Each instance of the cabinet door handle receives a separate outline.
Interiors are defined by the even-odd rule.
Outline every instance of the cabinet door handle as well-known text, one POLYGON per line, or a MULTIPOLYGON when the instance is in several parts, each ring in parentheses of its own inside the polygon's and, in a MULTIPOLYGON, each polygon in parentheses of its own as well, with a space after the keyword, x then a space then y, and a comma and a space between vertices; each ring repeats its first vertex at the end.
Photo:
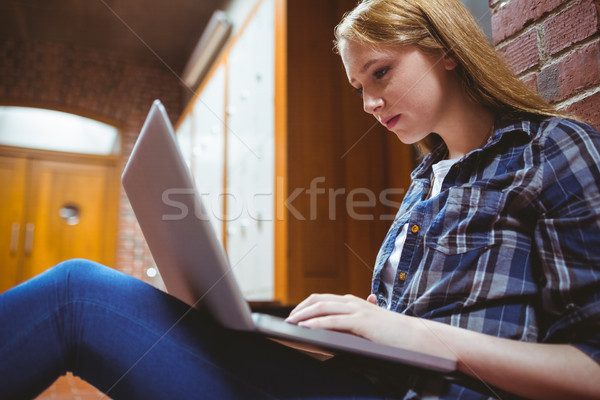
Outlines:
POLYGON ((30 255, 33 249, 34 233, 34 231, 35 227, 33 223, 28 223, 26 224, 25 241, 24 250, 26 255, 30 255))
POLYGON ((16 222, 13 222, 11 226, 10 250, 10 254, 15 254, 17 251, 18 247, 20 224, 16 222))

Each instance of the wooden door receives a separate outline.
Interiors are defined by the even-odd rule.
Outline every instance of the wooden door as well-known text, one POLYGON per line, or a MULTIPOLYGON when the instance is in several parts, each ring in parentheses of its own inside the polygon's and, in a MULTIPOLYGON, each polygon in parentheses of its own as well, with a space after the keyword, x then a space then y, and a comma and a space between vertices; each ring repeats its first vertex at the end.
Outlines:
POLYGON ((115 227, 114 221, 115 215, 114 177, 113 168, 102 165, 56 161, 36 160, 32 162, 27 218, 25 229, 23 279, 29 278, 62 261, 72 258, 86 258, 109 265, 113 263, 115 227))
POLYGON ((113 265, 115 261, 119 180, 117 168, 117 159, 61 153, 57 154, 46 152, 29 152, 13 157, 0 157, 0 184, 3 192, 0 201, 0 292, 42 272, 48 268, 62 261, 73 258, 87 258, 108 265, 113 265))
POLYGON ((13 286, 19 282, 19 267, 20 245, 23 233, 25 192, 26 172, 26 166, 27 162, 25 159, 12 157, 4 157, 0 156, 0 186, 1 190, 0 201, 0 243, 2 244, 0 248, 0 293, 13 286))

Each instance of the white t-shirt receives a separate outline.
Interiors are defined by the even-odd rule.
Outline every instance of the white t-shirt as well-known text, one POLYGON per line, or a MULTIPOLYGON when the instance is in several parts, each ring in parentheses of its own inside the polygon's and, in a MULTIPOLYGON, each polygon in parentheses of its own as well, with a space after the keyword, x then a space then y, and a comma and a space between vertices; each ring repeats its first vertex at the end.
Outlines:
MULTIPOLYGON (((388 296, 387 303, 389 308, 391 305, 391 299, 399 262, 404 244, 407 236, 408 228, 408 222, 401 229, 396 239, 394 248, 390 256, 383 267, 382 276, 382 281, 385 285, 388 296)), ((443 181, 450 169, 458 160, 456 159, 451 159, 449 160, 442 160, 437 163, 432 165, 433 175, 434 176, 432 189, 429 197, 432 198, 438 195, 441 191, 443 181)))

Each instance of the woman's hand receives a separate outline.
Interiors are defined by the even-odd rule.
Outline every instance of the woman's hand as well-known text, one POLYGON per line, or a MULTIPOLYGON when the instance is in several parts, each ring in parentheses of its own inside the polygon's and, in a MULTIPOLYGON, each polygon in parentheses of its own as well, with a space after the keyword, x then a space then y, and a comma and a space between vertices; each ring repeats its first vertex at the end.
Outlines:
POLYGON ((306 327, 325 329, 353 334, 378 343, 417 351, 451 359, 456 358, 456 353, 443 337, 443 333, 438 332, 434 327, 453 328, 447 325, 410 316, 388 310, 378 306, 374 294, 369 295, 366 300, 351 295, 313 294, 298 305, 290 314, 286 321, 306 327))
MULTIPOLYGON (((524 397, 535 399, 562 399, 566 398, 591 399, 600 398, 600 365, 580 350, 568 344, 552 344, 530 343, 500 338, 429 320, 405 315, 380 308, 375 303, 375 296, 371 295, 365 300, 350 295, 342 296, 326 294, 312 295, 297 306, 286 320, 307 327, 327 329, 355 334, 378 343, 410 349, 443 357, 458 359, 458 370, 489 384, 524 397)), ((490 386, 490 395, 494 394, 490 386)))
POLYGON ((285 321, 307 327, 325 329, 349 333, 359 336, 378 343, 405 347, 413 335, 410 325, 417 321, 413 318, 378 307, 376 303, 376 296, 372 294, 365 300, 351 295, 313 294, 297 306, 285 321))

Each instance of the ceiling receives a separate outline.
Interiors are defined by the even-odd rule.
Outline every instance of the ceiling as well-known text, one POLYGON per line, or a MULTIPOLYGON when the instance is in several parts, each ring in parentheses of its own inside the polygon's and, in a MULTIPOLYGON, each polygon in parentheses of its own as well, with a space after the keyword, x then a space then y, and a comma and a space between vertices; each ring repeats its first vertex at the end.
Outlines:
POLYGON ((102 51, 122 53, 130 57, 142 59, 158 59, 177 73, 182 72, 188 59, 213 12, 218 9, 224 9, 230 1, 225 0, 21 0, 0 0, 0 42, 9 39, 27 42, 50 42, 102 51))

